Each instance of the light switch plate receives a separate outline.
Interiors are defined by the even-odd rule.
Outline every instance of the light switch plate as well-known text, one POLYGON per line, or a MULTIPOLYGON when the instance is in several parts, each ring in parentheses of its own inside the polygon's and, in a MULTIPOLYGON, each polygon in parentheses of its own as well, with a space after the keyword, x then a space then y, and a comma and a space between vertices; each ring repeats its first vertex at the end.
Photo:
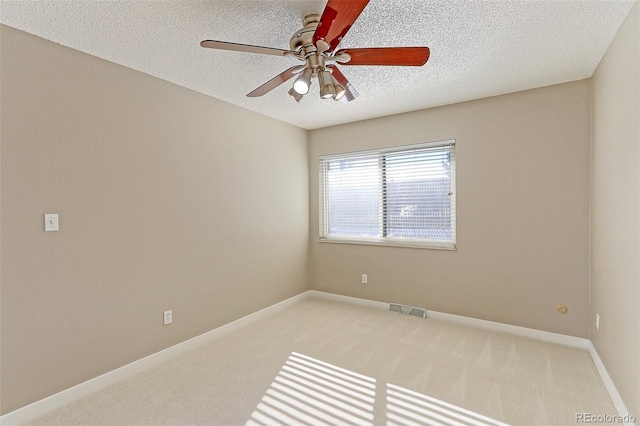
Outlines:
POLYGON ((44 215, 45 223, 45 231, 59 231, 59 227, 58 214, 46 214, 44 215))

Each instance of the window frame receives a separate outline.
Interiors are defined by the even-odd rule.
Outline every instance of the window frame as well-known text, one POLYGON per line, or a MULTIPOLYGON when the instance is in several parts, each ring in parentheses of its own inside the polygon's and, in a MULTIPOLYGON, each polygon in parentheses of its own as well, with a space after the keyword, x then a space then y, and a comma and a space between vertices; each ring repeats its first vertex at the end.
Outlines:
POLYGON ((451 139, 440 141, 390 147, 384 148, 323 155, 318 157, 319 219, 319 242, 330 243, 355 244, 433 249, 448 250, 457 250, 457 196, 456 192, 457 176, 456 139, 451 139), (344 236, 328 235, 328 198, 325 193, 328 175, 326 168, 327 161, 341 159, 352 156, 378 155, 380 160, 379 171, 381 176, 380 187, 380 200, 381 204, 380 227, 387 227, 387 220, 385 220, 387 205, 384 188, 387 184, 385 163, 387 154, 396 154, 413 150, 440 147, 451 147, 451 192, 450 217, 452 222, 451 231, 452 236, 451 241, 422 238, 398 237, 344 236))

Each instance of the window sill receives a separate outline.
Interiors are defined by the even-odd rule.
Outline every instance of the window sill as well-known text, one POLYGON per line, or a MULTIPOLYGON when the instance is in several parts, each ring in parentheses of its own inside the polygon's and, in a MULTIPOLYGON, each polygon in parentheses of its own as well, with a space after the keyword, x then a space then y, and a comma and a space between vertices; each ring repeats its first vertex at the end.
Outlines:
POLYGON ((416 242, 412 242, 396 240, 362 240, 350 239, 328 238, 320 238, 317 242, 324 243, 332 243, 343 244, 362 245, 392 247, 412 248, 423 249, 443 250, 452 251, 457 251, 456 243, 446 243, 416 242))

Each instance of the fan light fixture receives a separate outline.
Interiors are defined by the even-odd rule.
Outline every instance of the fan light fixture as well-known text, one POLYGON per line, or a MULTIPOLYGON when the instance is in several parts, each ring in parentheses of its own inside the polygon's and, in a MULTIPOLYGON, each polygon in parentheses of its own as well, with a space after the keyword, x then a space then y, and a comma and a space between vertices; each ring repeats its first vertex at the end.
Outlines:
POLYGON ((288 92, 291 97, 298 102, 302 99, 304 95, 300 94, 295 91, 293 87, 288 92))
POLYGON ((320 88, 320 97, 323 99, 333 99, 337 101, 341 100, 346 95, 346 90, 344 86, 340 84, 332 74, 332 70, 325 68, 314 73, 310 68, 305 68, 303 72, 301 72, 295 81, 293 86, 288 92, 298 103, 302 99, 304 95, 308 93, 312 78, 318 77, 320 88))
POLYGON ((308 93, 311 81, 312 72, 310 68, 305 68, 298 78, 294 81, 293 89, 300 95, 304 95, 308 93))
POLYGON ((334 98, 336 94, 335 88, 332 82, 331 74, 328 70, 324 70, 318 74, 318 78, 320 83, 320 94, 322 99, 334 98))
POLYGON ((335 100, 338 101, 343 98, 346 93, 346 91, 345 87, 340 84, 332 75, 331 77, 333 85, 335 89, 335 100))

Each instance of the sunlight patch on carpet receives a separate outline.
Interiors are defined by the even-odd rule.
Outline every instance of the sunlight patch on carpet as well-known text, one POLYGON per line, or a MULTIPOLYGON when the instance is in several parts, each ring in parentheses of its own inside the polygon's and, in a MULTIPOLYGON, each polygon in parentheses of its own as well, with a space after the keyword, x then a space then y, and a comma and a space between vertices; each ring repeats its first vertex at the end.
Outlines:
POLYGON ((293 352, 289 357, 246 424, 249 426, 287 424, 338 425, 371 425, 374 419, 373 408, 375 393, 375 379, 339 367, 304 355, 293 352))
POLYGON ((485 426, 507 426, 506 424, 491 418, 429 396, 391 384, 387 384, 386 395, 386 404, 387 426, 405 426, 441 424, 446 425, 485 426))
MULTIPOLYGON (((369 426, 374 424, 376 393, 376 379, 299 353, 292 352, 247 422, 247 426, 296 425, 346 425, 369 426)), ((385 418, 387 426, 414 426, 437 425, 466 426, 507 426, 505 423, 415 391, 388 383, 385 388, 383 413, 377 413, 380 418, 385 418)))

